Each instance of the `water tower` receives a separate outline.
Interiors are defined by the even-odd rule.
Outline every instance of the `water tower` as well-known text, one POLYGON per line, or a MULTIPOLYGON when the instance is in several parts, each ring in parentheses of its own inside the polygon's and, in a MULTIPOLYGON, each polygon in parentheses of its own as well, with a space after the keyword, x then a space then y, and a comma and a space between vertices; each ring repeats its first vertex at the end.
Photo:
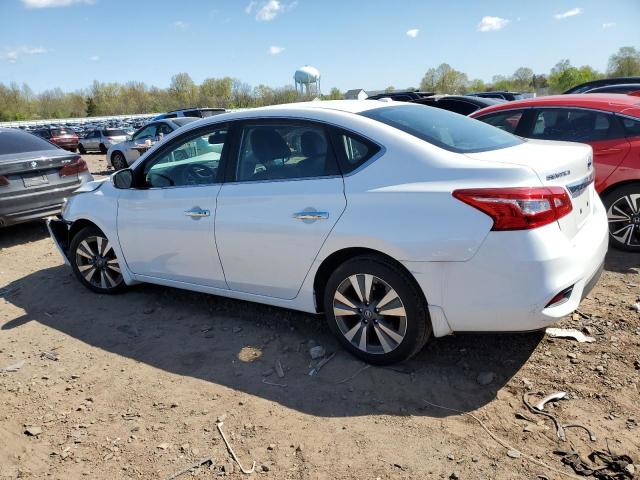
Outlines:
POLYGON ((306 65, 300 68, 295 72, 294 77, 296 92, 297 90, 300 94, 313 95, 318 95, 321 93, 320 86, 320 72, 314 67, 306 65))

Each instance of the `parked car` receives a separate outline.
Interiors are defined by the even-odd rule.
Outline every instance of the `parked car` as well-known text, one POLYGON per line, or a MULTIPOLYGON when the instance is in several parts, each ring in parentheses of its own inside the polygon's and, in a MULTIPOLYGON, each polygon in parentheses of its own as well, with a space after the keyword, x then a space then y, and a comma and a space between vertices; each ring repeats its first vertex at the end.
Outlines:
POLYGON ((78 147, 79 138, 75 131, 66 127, 43 127, 33 131, 34 134, 43 138, 63 149, 75 152, 78 147))
POLYGON ((589 95, 557 95, 493 106, 476 112, 471 116, 504 130, 526 138, 579 142, 592 145, 595 170, 595 188, 602 198, 607 209, 612 246, 626 250, 640 252, 640 100, 634 96, 614 94, 593 94, 589 95))
POLYGON ((407 102, 414 101, 427 97, 431 96, 435 94, 435 92, 408 91, 395 91, 393 92, 386 92, 370 96, 365 99, 370 100, 379 100, 384 98, 388 98, 397 101, 403 101, 407 102))
POLYGON ((189 117, 206 118, 220 114, 226 111, 224 108, 187 108, 185 109, 175 110, 157 116, 152 119, 154 120, 169 119, 174 118, 189 117))
POLYGON ((466 96, 474 97, 478 97, 496 99, 500 99, 508 101, 512 101, 524 99, 525 95, 520 92, 496 91, 492 91, 488 92, 480 92, 470 93, 466 96))
POLYGON ((142 127, 129 138, 120 143, 111 146, 108 150, 106 156, 108 164, 117 170, 125 168, 136 160, 140 155, 140 150, 134 148, 148 141, 152 143, 157 142, 177 129, 199 119, 192 117, 180 117, 182 118, 166 119, 153 121, 142 127))
POLYGON ((631 94, 635 94, 636 96, 640 96, 640 83, 634 83, 632 84, 608 85, 594 88, 586 91, 585 93, 591 94, 596 93, 608 93, 631 94))
POLYGON ((124 129, 116 128, 107 128, 105 129, 96 129, 88 132, 84 137, 79 140, 78 149, 83 154, 89 151, 97 151, 106 154, 109 148, 114 145, 123 142, 127 140, 127 135, 124 129))
POLYGON ((592 185, 591 147, 572 143, 528 141, 478 121, 440 109, 398 102, 334 101, 284 105, 229 113, 190 124, 155 146, 130 167, 70 198, 60 219, 49 221, 50 233, 80 282, 97 293, 115 293, 136 282, 149 282, 326 315, 329 326, 346 349, 368 362, 384 364, 406 359, 421 349, 430 337, 465 331, 512 331, 544 328, 575 309, 599 277, 607 248, 607 220, 604 208, 592 185))
POLYGON ((37 136, 18 129, 0 128, 0 227, 41 218, 59 213, 64 199, 84 183, 92 180, 86 164, 77 154, 70 153, 37 136))
POLYGON ((476 111, 489 106, 500 104, 505 102, 505 100, 470 96, 446 95, 436 95, 415 100, 414 103, 435 107, 450 111, 464 115, 469 115, 476 111))
POLYGON ((617 85, 635 83, 640 83, 640 77, 618 77, 616 78, 611 78, 595 80, 583 83, 575 86, 571 88, 564 92, 564 94, 574 94, 585 93, 590 90, 594 88, 611 85, 617 85))

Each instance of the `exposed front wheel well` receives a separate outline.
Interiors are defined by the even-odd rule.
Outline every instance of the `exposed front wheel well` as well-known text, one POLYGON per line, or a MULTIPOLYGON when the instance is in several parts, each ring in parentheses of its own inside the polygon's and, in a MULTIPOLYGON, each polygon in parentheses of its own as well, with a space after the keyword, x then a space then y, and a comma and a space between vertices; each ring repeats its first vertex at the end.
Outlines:
MULTIPOLYGON (((318 313, 322 313, 323 309, 323 301, 327 282, 332 273, 341 265, 345 262, 357 256, 368 254, 380 256, 393 263, 399 268, 406 272, 420 292, 422 291, 413 275, 404 265, 388 255, 376 250, 362 247, 353 247, 336 251, 327 257, 322 263, 316 272, 314 283, 315 306, 318 313)), ((426 305, 426 299, 422 293, 425 303, 426 305)))
POLYGON ((600 193, 600 197, 604 200, 611 192, 619 188, 624 187, 635 184, 640 191, 640 180, 633 179, 624 181, 611 185, 604 190, 600 193))
POLYGON ((69 230, 69 245, 70 245, 77 233, 86 227, 92 227, 99 228, 94 223, 88 220, 84 219, 79 219, 72 224, 69 230))

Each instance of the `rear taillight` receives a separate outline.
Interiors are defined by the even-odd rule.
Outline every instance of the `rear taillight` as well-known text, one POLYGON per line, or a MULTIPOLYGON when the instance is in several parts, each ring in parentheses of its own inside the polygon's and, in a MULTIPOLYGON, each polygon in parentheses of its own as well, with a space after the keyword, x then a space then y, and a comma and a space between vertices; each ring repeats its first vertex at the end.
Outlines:
POLYGON ((67 164, 60 170, 59 175, 60 177, 71 176, 79 174, 79 173, 88 171, 88 167, 86 163, 82 158, 78 156, 71 163, 67 164))
POLYGON ((454 197, 490 216, 494 222, 492 230, 496 231, 533 229, 556 221, 571 212, 572 206, 570 198, 566 190, 561 187, 526 187, 524 188, 501 188, 469 189, 457 190, 452 193, 454 197))
POLYGON ((8 178, 6 176, 0 175, 0 187, 4 187, 9 186, 10 182, 8 178))

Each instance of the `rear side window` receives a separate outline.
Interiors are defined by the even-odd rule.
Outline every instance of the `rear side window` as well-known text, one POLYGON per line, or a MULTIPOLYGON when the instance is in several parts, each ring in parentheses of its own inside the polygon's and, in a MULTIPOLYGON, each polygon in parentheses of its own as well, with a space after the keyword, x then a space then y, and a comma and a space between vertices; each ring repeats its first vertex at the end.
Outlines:
POLYGON ((434 106, 453 112, 463 115, 468 115, 478 109, 478 107, 468 102, 460 100, 443 99, 437 102, 434 106))
POLYGON ((511 134, 479 121, 441 109, 429 108, 421 105, 410 104, 378 108, 361 113, 361 115, 389 125, 439 147, 451 151, 461 153, 468 153, 486 151, 509 147, 521 144, 522 140, 511 134))
POLYGON ((626 137, 633 137, 640 136, 640 120, 637 120, 626 117, 619 117, 622 122, 625 132, 626 137))
POLYGON ((125 130, 119 129, 107 129, 102 131, 102 134, 106 136, 125 136, 126 134, 125 130))
POLYGON ((572 109, 544 109, 538 111, 535 116, 531 138, 550 140, 557 140, 579 142, 598 141, 615 137, 616 127, 613 116, 607 113, 588 110, 572 109))
POLYGON ((502 112, 486 115, 478 119, 488 124, 510 133, 514 133, 516 130, 523 115, 523 110, 502 112))
POLYGON ((352 133, 340 130, 336 130, 333 134, 334 143, 341 170, 343 174, 349 173, 365 163, 377 153, 381 149, 378 145, 352 133))
POLYGON ((18 130, 6 130, 0 129, 0 155, 21 153, 34 151, 53 150, 58 150, 57 147, 45 140, 37 136, 18 130))
POLYGON ((320 177, 339 174, 337 165, 333 151, 325 130, 321 125, 290 123, 277 123, 251 124, 244 126, 241 133, 240 148, 235 178, 239 182, 278 180, 320 177))

